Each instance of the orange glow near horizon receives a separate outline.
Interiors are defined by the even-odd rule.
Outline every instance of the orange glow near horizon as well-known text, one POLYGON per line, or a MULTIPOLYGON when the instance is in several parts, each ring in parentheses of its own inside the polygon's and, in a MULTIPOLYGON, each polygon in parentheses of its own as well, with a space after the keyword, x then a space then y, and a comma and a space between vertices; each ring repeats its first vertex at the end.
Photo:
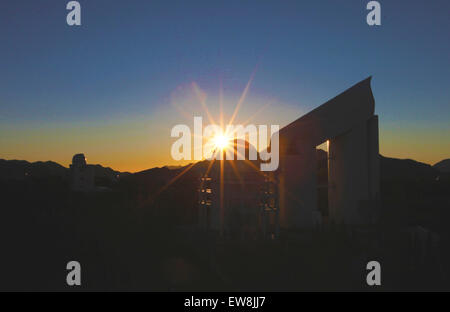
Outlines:
MULTIPOLYGON (((31 121, 3 121, 0 125, 1 136, 0 141, 0 158, 10 160, 14 159, 32 162, 39 161, 54 161, 68 168, 74 154, 84 153, 90 164, 98 164, 123 172, 137 172, 155 167, 172 166, 186 166, 194 162, 193 160, 175 161, 170 156, 171 141, 170 130, 173 125, 180 123, 180 114, 187 125, 192 119, 195 111, 211 124, 217 124, 222 131, 210 138, 205 138, 206 143, 210 140, 212 150, 232 147, 232 138, 234 133, 226 133, 225 128, 232 123, 245 125, 249 123, 262 124, 278 123, 281 128, 306 113, 298 106, 287 105, 278 99, 253 95, 249 98, 254 72, 244 86, 244 90, 237 94, 229 94, 226 98, 221 83, 218 96, 208 95, 195 83, 186 84, 174 89, 167 102, 163 102, 157 110, 141 112, 138 114, 109 116, 106 112, 103 117, 93 119, 60 121, 56 120, 46 123, 31 121)), ((384 122, 380 119, 379 137, 380 152, 383 156, 403 159, 407 158, 432 165, 450 157, 449 132, 448 124, 430 124, 423 122, 384 122)))

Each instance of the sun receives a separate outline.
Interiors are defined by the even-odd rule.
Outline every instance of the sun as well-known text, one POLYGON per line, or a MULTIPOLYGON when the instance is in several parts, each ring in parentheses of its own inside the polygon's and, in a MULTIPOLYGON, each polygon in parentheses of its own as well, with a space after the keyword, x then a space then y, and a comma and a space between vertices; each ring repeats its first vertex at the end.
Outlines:
POLYGON ((230 139, 226 136, 222 134, 221 135, 217 135, 213 138, 213 142, 216 149, 224 150, 228 147, 230 139))

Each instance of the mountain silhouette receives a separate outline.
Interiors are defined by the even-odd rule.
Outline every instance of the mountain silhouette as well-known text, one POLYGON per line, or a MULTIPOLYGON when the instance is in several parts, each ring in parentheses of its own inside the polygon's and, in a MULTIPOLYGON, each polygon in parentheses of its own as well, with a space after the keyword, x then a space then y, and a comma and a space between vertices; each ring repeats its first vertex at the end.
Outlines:
MULTIPOLYGON (((70 169, 52 161, 42 161, 30 162, 23 160, 10 160, 0 159, 0 180, 21 180, 33 178, 41 179, 42 178, 57 177, 65 180, 69 178, 70 174, 70 169)), ((105 179, 112 181, 114 181, 131 173, 117 171, 108 167, 104 167, 98 164, 93 165, 96 179, 100 180, 105 179)))
POLYGON ((432 180, 436 178, 439 174, 438 170, 432 166, 424 163, 418 162, 414 160, 408 159, 400 159, 385 157, 380 155, 380 175, 381 179, 411 179, 415 180, 419 179, 432 180))
MULTIPOLYGON (((385 157, 380 154, 380 169, 381 178, 388 179, 398 178, 405 179, 434 179, 442 172, 450 172, 450 159, 446 159, 437 163, 433 166, 410 159, 401 159, 385 157)), ((0 159, 0 180, 21 180, 32 177, 36 178, 57 177, 67 179, 70 173, 70 169, 52 161, 42 161, 30 162, 23 160, 10 160, 0 159)), ((115 180, 119 178, 134 177, 142 182, 154 179, 162 182, 166 182, 180 173, 189 166, 193 166, 190 171, 200 174, 206 169, 209 163, 208 161, 200 161, 194 165, 180 166, 166 166, 159 168, 155 167, 134 173, 122 172, 98 164, 94 165, 96 178, 103 179, 115 180)), ((318 150, 318 158, 323 163, 325 152, 318 150)))
POLYGON ((14 180, 22 180, 31 177, 41 178, 46 177, 58 177, 67 178, 69 172, 68 169, 55 162, 51 161, 41 162, 43 161, 31 162, 33 163, 23 160, 8 160, 0 159, 0 179, 7 180, 13 179, 14 180))
POLYGON ((434 165, 433 166, 433 167, 441 172, 450 172, 450 159, 446 159, 439 162, 434 165))

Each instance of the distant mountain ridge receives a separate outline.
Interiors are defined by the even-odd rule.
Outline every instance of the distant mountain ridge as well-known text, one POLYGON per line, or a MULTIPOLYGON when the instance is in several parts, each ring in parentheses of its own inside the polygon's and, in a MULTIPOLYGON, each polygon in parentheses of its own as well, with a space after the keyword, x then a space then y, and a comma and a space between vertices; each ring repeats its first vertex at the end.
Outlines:
POLYGON ((401 159, 385 157, 380 154, 380 177, 383 179, 399 179, 397 178, 406 179, 420 179, 431 180, 436 178, 440 174, 439 170, 428 164, 423 163, 410 159, 401 159))
MULTIPOLYGON (((400 159, 385 157, 380 154, 380 173, 382 179, 402 178, 411 179, 423 178, 428 179, 433 179, 441 173, 445 173, 450 172, 450 159, 446 159, 439 162, 432 166, 427 164, 408 159, 400 159)), ((0 159, 0 180, 7 180, 11 179, 20 180, 25 179, 28 177, 40 178, 51 177, 59 177, 65 179, 69 177, 70 169, 52 161, 42 161, 30 162, 23 160, 10 160, 0 159)), ((117 171, 109 167, 104 167, 98 164, 92 165, 95 169, 95 177, 102 178, 115 179, 119 177, 130 176, 149 176, 156 175, 165 180, 172 177, 188 166, 165 166, 161 168, 153 168, 134 173, 124 172, 117 171)), ((193 169, 194 171, 206 167, 199 162, 193 169)))
POLYGON ((450 172, 450 159, 445 159, 433 165, 433 169, 434 168, 442 172, 450 172))
MULTIPOLYGON (((70 169, 52 161, 42 161, 30 162, 23 160, 10 160, 0 159, 0 180, 22 180, 28 178, 35 178, 58 177, 63 179, 67 179, 70 173, 70 169)), ((92 165, 94 168, 95 176, 99 178, 104 178, 115 179, 121 176, 128 175, 131 173, 117 171, 108 167, 104 167, 98 164, 92 165)))
POLYGON ((50 161, 42 162, 44 161, 30 162, 23 160, 8 160, 0 159, 0 179, 5 180, 11 180, 9 179, 19 180, 24 179, 28 177, 35 177, 39 178, 51 176, 56 176, 64 178, 67 177, 69 169, 64 167, 56 162, 50 161))

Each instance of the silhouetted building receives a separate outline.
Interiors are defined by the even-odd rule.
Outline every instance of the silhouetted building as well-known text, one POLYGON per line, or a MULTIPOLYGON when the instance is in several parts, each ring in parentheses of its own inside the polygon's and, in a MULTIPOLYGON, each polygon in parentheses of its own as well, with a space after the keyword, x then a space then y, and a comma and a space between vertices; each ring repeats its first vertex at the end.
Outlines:
POLYGON ((379 161, 378 116, 374 115, 374 100, 370 85, 371 78, 369 77, 280 130, 280 165, 276 173, 279 184, 280 226, 284 228, 304 228, 313 227, 328 219, 331 223, 354 225, 370 224, 376 222, 378 216, 379 196, 379 161), (328 181, 319 184, 317 172, 318 164, 316 147, 326 141, 328 146, 328 181), (328 207, 319 209, 320 202, 318 194, 325 189, 327 194, 328 207))
MULTIPOLYGON (((269 208, 274 208, 266 205, 265 196, 269 195, 268 183, 265 183, 267 176, 259 170, 259 161, 239 160, 215 160, 210 163, 210 166, 204 176, 201 177, 199 192, 199 224, 203 229, 219 233, 220 235, 228 238, 241 239, 254 239, 268 234, 270 230, 269 225, 269 208)), ((247 156, 249 153, 249 149, 255 149, 244 141, 247 156)), ((234 143, 236 148, 236 140, 234 143)))
POLYGON ((273 172, 260 172, 259 161, 237 160, 215 160, 201 179, 199 194, 199 223, 202 228, 218 232, 223 236, 249 235, 271 237, 278 234, 278 228, 287 229, 300 229, 317 227, 324 223, 345 224, 354 226, 373 224, 378 220, 379 200, 379 161, 378 116, 374 115, 374 101, 369 78, 362 81, 310 112, 280 130, 279 168, 273 172), (325 141, 327 145, 327 152, 317 149, 325 141))
POLYGON ((71 177, 71 190, 75 191, 86 192, 95 191, 94 176, 94 167, 87 164, 84 154, 80 154, 73 155, 72 164, 70 165, 71 177))

